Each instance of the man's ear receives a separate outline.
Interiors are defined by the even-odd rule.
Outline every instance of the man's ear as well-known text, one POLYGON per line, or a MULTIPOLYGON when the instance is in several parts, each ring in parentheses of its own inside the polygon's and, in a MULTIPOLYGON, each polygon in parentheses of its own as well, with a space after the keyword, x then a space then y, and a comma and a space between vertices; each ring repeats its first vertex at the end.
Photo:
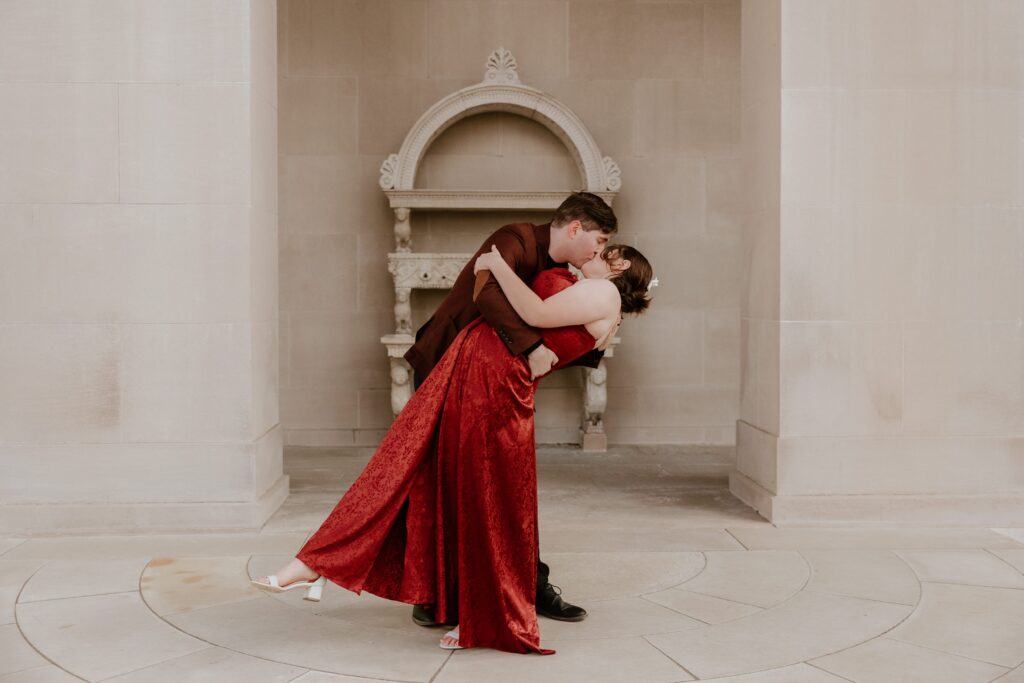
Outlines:
POLYGON ((568 237, 572 238, 576 236, 576 235, 582 227, 581 223, 577 218, 567 224, 568 232, 568 237))

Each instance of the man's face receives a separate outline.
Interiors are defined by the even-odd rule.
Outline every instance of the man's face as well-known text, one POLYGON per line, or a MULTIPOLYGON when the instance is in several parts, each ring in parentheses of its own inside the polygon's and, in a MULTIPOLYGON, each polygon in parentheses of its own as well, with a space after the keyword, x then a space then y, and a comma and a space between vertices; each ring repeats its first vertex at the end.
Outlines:
POLYGON ((591 260, 600 254, 611 236, 597 229, 586 231, 578 221, 573 221, 569 226, 570 234, 568 262, 578 268, 582 268, 583 264, 591 260))

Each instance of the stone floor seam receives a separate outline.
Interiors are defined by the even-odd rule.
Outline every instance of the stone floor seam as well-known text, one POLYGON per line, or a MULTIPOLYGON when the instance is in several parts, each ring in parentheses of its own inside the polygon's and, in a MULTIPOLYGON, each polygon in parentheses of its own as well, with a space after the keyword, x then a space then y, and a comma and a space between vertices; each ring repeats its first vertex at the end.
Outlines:
MULTIPOLYGON (((664 608, 682 615, 708 626, 712 626, 713 624, 678 610, 667 605, 663 605, 647 598, 646 595, 635 596, 649 603, 664 608)), ((644 636, 648 634, 640 634, 644 636)))
MULTIPOLYGON (((696 579, 704 573, 708 566, 708 562, 707 553, 704 551, 698 551, 702 558, 703 564, 700 570, 693 576, 679 583, 664 589, 667 590, 674 589, 696 579)), ((658 591, 651 591, 651 593, 656 592, 660 592, 658 591)))
POLYGON ((740 545, 743 550, 750 550, 732 531, 732 530, 726 527, 724 531, 728 534, 740 545))
POLYGON ((455 651, 450 651, 444 659, 441 664, 431 677, 428 679, 428 683, 433 683, 441 673, 445 667, 452 658, 455 651))
POLYGON ((660 648, 649 640, 646 635, 642 635, 639 637, 679 667, 680 669, 694 680, 701 680, 697 676, 690 671, 681 663, 666 653, 660 648))
POLYGON ((979 587, 997 590, 1003 590, 1024 591, 1024 587, 998 586, 992 586, 985 584, 968 583, 960 582, 927 580, 929 581, 921 581, 922 584, 926 583, 933 584, 958 586, 979 587))
POLYGON ((20 602, 21 595, 25 587, 34 576, 44 567, 49 564, 49 560, 41 565, 26 578, 19 589, 15 599, 15 607, 14 611, 15 623, 22 638, 31 647, 45 660, 62 671, 80 680, 87 681, 87 679, 67 669, 41 651, 26 635, 18 618, 18 612, 17 607, 20 602))
POLYGON ((19 547, 29 540, 26 538, 22 538, 19 542, 3 551, 0 555, 0 559, 2 559, 4 555, 19 547))
POLYGON ((45 598, 36 600, 20 601, 18 603, 27 605, 32 604, 43 603, 82 597, 96 597, 140 592, 137 590, 126 590, 124 591, 116 591, 100 593, 93 593, 80 595, 55 597, 53 598, 45 598))
POLYGON ((1024 571, 1020 569, 1000 556, 991 549, 987 548, 982 548, 982 550, 986 552, 1022 575, 1024 575, 1024 571))
MULTIPOLYGON (((941 653, 948 656, 952 656, 975 661, 997 667, 1008 668, 1005 664, 1001 664, 957 653, 950 652, 911 641, 903 640, 899 638, 888 636, 884 634, 880 636, 903 644, 907 644, 931 651, 941 653)), ((1024 664, 1024 660, 1009 668, 1012 670, 1024 664)))
POLYGON ((842 675, 824 668, 815 664, 810 661, 805 661, 804 664, 811 667, 823 672, 831 676, 847 681, 851 683, 858 683, 860 682, 848 678, 842 675))

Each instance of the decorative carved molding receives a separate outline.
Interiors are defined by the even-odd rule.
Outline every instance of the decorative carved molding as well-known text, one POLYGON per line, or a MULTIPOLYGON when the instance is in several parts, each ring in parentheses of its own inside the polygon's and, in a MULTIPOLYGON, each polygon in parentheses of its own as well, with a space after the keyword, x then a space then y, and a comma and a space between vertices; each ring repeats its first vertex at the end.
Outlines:
POLYGON ((454 283, 460 272, 473 254, 437 253, 390 253, 388 257, 388 269, 393 277, 396 292, 402 289, 449 289, 454 283))
POLYGON ((487 60, 484 81, 486 83, 506 83, 517 84, 520 82, 517 70, 517 62, 511 53, 503 47, 500 47, 492 53, 487 60))
POLYGON ((605 189, 614 192, 618 192, 621 188, 621 172, 618 165, 609 156, 605 156, 602 160, 605 174, 606 184, 605 189))

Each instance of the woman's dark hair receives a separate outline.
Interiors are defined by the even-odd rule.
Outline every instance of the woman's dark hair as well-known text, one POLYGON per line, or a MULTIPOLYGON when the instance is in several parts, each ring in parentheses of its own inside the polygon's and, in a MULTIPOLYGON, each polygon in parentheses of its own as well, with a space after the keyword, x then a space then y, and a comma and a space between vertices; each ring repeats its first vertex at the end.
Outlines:
POLYGON ((602 252, 601 258, 607 262, 612 262, 624 259, 630 261, 630 266, 624 271, 611 277, 611 281, 619 291, 621 299, 623 313, 638 314, 646 310, 650 304, 649 288, 653 275, 653 268, 647 259, 636 249, 628 245, 611 244, 606 246, 602 252))
POLYGON ((574 220, 579 220, 586 231, 597 229, 606 234, 611 234, 617 231, 617 219, 611 208, 602 198, 595 194, 587 192, 575 192, 563 201, 552 216, 552 225, 560 227, 574 220))

